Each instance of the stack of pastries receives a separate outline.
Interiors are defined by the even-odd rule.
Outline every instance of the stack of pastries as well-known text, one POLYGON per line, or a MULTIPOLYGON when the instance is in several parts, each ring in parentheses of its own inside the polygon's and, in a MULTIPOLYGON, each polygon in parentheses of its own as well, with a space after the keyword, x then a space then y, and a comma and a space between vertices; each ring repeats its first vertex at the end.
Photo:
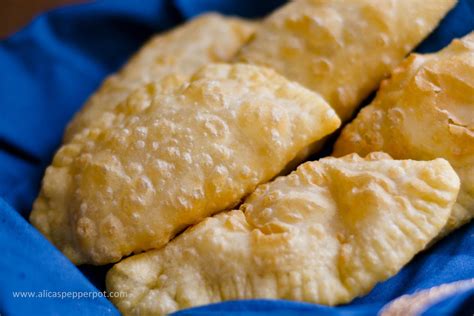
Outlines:
POLYGON ((107 276, 107 290, 127 293, 111 300, 126 315, 159 315, 193 306, 234 299, 278 298, 332 305, 346 303, 372 289, 376 283, 393 276, 419 252, 438 239, 469 221, 474 213, 474 33, 455 41, 436 54, 406 56, 431 32, 455 4, 455 0, 426 1, 422 0, 299 0, 288 3, 261 21, 249 21, 212 14, 203 15, 165 34, 154 37, 118 73, 109 77, 68 125, 63 143, 45 174, 42 187, 31 214, 31 222, 75 264, 115 264, 107 276), (376 97, 343 130, 334 147, 333 157, 303 162, 323 147, 325 139, 349 120, 362 101, 380 86, 376 97))

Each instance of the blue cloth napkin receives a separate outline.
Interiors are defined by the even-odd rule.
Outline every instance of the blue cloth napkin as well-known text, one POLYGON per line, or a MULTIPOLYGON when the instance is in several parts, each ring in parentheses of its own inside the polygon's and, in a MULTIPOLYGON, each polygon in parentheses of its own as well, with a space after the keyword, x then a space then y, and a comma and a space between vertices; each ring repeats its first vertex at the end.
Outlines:
MULTIPOLYGON (((216 11, 250 17, 261 17, 285 1, 279 0, 256 1, 252 0, 140 0, 105 0, 81 5, 66 7, 46 13, 38 17, 25 29, 0 42, 0 295, 0 315, 116 315, 120 314, 103 295, 105 273, 109 267, 74 266, 25 220, 38 191, 43 172, 60 143, 65 125, 88 97, 98 86, 105 76, 117 70, 140 45, 153 34, 172 27, 185 20, 206 11, 216 11), (87 296, 79 299, 71 295, 87 296)), ((474 225, 470 224, 460 229, 418 256, 397 275, 378 285, 367 295, 343 306, 327 307, 311 304, 278 300, 233 301, 178 312, 177 315, 205 315, 226 313, 232 315, 262 315, 271 313, 277 315, 375 315, 384 305, 398 296, 445 283, 474 277, 474 225)), ((445 18, 438 29, 417 49, 421 52, 437 51, 453 39, 474 30, 474 0, 459 0, 457 7, 445 18)), ((427 307, 425 315, 474 313, 474 290, 466 290, 427 307)))

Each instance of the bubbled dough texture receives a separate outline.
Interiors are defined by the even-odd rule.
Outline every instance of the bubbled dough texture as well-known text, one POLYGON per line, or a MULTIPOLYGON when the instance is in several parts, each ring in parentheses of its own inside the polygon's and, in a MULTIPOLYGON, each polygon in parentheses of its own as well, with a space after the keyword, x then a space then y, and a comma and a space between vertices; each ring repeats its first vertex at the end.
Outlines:
POLYGON ((101 117, 102 113, 112 109, 127 97, 131 92, 145 83, 159 80, 169 75, 179 75, 185 78, 190 77, 201 66, 214 62, 224 62, 233 57, 237 51, 253 32, 255 27, 254 23, 240 19, 224 17, 217 14, 205 14, 183 25, 164 34, 159 34, 146 43, 128 62, 120 72, 107 78, 97 92, 91 96, 84 107, 75 117, 68 127, 64 137, 65 142, 70 141, 75 134, 88 127, 101 125, 97 119, 101 117))
POLYGON ((110 114, 113 118, 108 128, 96 128, 75 137, 71 143, 60 148, 43 180, 43 186, 32 213, 31 220, 44 234, 76 264, 85 263, 103 264, 118 261, 123 255, 163 246, 180 230, 216 212, 234 206, 240 199, 254 190, 257 184, 270 180, 304 147, 334 131, 340 124, 338 117, 320 96, 278 75, 272 70, 256 66, 215 64, 203 68, 187 82, 172 89, 159 84, 146 86, 134 93, 110 114))
POLYGON ((364 155, 372 151, 384 151, 398 159, 409 159, 426 160, 441 157, 449 161, 459 175, 462 184, 459 197, 445 231, 448 232, 469 221, 474 215, 474 32, 459 40, 455 40, 446 48, 436 54, 422 55, 413 54, 402 63, 393 73, 391 79, 385 81, 372 104, 363 109, 354 121, 345 128, 335 146, 334 155, 339 156, 354 152, 364 155))
POLYGON ((270 67, 292 80, 296 81, 321 94, 336 111, 343 121, 349 119, 356 108, 392 69, 399 64, 406 55, 433 30, 440 20, 455 4, 457 0, 356 0, 346 1, 314 0, 301 0, 292 2, 276 11, 263 22, 248 45, 244 46, 237 58, 238 60, 270 67))
POLYGON ((445 225, 459 190, 459 179, 449 163, 443 159, 428 161, 394 161, 387 154, 375 153, 364 159, 354 154, 341 158, 327 158, 303 164, 289 176, 281 177, 270 183, 259 186, 238 210, 222 213, 207 219, 186 231, 161 249, 134 256, 115 265, 107 275, 107 290, 127 292, 128 297, 112 299, 125 315, 159 315, 192 306, 233 299, 274 298, 304 301, 332 305, 348 302, 357 296, 367 293, 376 283, 393 275, 430 241, 445 225))

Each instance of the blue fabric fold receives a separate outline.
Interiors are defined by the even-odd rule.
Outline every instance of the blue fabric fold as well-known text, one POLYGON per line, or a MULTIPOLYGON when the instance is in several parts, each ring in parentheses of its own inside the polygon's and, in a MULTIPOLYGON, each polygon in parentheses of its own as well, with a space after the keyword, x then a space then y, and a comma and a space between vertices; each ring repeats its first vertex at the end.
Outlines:
MULTIPOLYGON (((108 300, 102 297, 92 299, 14 298, 13 292, 67 291, 98 293, 104 289, 104 277, 108 267, 75 267, 25 220, 39 189, 42 176, 61 140, 64 128, 73 115, 107 75, 115 71, 153 34, 171 28, 186 19, 207 11, 215 11, 249 17, 261 17, 285 1, 279 0, 258 1, 242 0, 205 0, 201 1, 183 0, 105 0, 81 5, 64 7, 39 16, 27 27, 0 43, 0 169, 0 248, 2 252, 0 259, 0 315, 117 315, 117 311, 108 300)), ((225 313, 231 315, 364 315, 375 315, 385 304, 399 296, 445 283, 474 277, 474 225, 470 224, 458 230, 419 255, 395 276, 377 286, 367 295, 343 306, 327 307, 304 303, 275 300, 234 301, 181 311, 176 315, 215 315, 225 313)), ((440 26, 417 50, 421 52, 435 51, 447 45, 453 38, 463 36, 474 29, 474 0, 460 0, 457 6, 443 21, 440 26)), ((473 295, 472 290, 448 298, 427 308, 424 313, 430 315, 459 313, 472 307, 473 295)))
POLYGON ((192 0, 175 0, 174 3, 179 11, 181 12, 182 16, 188 19, 206 12, 213 11, 228 15, 235 15, 250 18, 259 18, 267 14, 288 1, 284 0, 274 0, 256 1, 252 0, 230 1, 208 0, 202 0, 198 1, 192 0))

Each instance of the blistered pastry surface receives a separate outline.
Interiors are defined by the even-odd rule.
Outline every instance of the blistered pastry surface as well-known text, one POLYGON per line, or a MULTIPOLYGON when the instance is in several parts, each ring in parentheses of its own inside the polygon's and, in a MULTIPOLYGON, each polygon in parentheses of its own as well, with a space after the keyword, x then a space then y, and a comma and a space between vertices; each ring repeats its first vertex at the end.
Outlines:
POLYGON ((163 246, 177 233, 186 227, 214 213, 234 206, 246 195, 252 192, 258 184, 269 180, 279 173, 298 151, 335 130, 340 124, 338 117, 319 95, 283 78, 272 70, 254 66, 215 64, 203 68, 188 81, 165 86, 161 83, 146 85, 131 94, 129 98, 109 113, 107 126, 92 128, 75 136, 71 142, 61 147, 55 156, 52 165, 47 168, 41 191, 31 215, 31 222, 75 263, 103 264, 118 261, 123 255, 163 246))
POLYGON ((449 161, 460 177, 462 185, 460 193, 452 215, 446 228, 448 232, 469 221, 474 215, 474 32, 459 40, 455 40, 446 48, 435 54, 422 55, 414 54, 409 57, 393 72, 392 77, 384 82, 374 101, 360 112, 356 119, 345 128, 335 146, 334 155, 339 156, 354 152, 364 155, 373 151, 383 151, 398 159, 408 159, 426 160, 442 157, 449 161))
POLYGON ((319 0, 301 0, 292 2, 277 10, 263 21, 248 45, 244 46, 237 58, 238 60, 270 67, 292 80, 296 81, 321 94, 336 111, 343 121, 349 119, 356 108, 369 94, 377 88, 381 80, 419 43, 435 28, 440 20, 455 4, 456 0, 403 0, 391 1, 369 0, 337 1, 319 0))
POLYGON ((440 159, 429 161, 394 161, 386 154, 376 153, 364 158, 354 155, 338 158, 327 158, 303 164, 294 173, 260 186, 246 200, 240 209, 222 213, 203 221, 186 231, 161 249, 134 256, 115 265, 107 276, 108 290, 127 292, 127 297, 112 300, 125 315, 159 315, 187 307, 234 299, 271 298, 298 300, 330 305, 348 302, 355 297, 366 293, 377 283, 393 275, 430 241, 437 235, 446 223, 459 190, 459 179, 447 161, 440 159))
POLYGON ((232 58, 238 50, 248 39, 253 32, 255 27, 254 23, 242 19, 226 17, 213 13, 200 16, 168 32, 154 36, 130 59, 120 72, 108 77, 101 86, 89 99, 83 108, 74 118, 69 125, 64 138, 67 143, 75 134, 92 125, 99 125, 97 120, 105 112, 111 110, 121 102, 133 91, 145 83, 158 81, 168 76, 180 76, 186 79, 202 66, 215 62, 225 62, 232 58))

